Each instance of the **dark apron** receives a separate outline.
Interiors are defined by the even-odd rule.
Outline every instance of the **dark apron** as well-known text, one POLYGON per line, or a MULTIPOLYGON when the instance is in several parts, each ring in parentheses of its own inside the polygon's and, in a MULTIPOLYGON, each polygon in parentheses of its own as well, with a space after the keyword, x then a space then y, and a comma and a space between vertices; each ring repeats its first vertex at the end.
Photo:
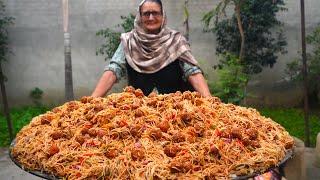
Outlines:
POLYGON ((127 63, 128 83, 128 85, 132 86, 137 89, 138 88, 142 90, 145 95, 149 95, 155 87, 158 90, 159 94, 173 93, 177 91, 192 91, 194 90, 190 83, 183 80, 183 72, 179 64, 179 60, 176 60, 164 68, 157 72, 152 74, 140 73, 136 71, 127 63))

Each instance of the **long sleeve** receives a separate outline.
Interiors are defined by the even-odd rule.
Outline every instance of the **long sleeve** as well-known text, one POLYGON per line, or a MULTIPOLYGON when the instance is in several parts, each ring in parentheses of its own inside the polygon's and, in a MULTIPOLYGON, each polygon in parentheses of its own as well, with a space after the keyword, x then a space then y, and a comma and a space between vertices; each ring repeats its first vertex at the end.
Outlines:
POLYGON ((180 58, 180 67, 182 68, 183 72, 183 79, 186 80, 188 79, 190 75, 193 75, 198 73, 202 73, 202 71, 199 66, 188 63, 184 61, 183 60, 184 56, 185 58, 185 54, 184 54, 178 58, 180 58))
POLYGON ((115 75, 118 81, 123 77, 125 76, 126 68, 126 64, 125 55, 124 53, 122 44, 120 43, 117 49, 109 63, 108 62, 104 68, 104 71, 112 71, 115 75))

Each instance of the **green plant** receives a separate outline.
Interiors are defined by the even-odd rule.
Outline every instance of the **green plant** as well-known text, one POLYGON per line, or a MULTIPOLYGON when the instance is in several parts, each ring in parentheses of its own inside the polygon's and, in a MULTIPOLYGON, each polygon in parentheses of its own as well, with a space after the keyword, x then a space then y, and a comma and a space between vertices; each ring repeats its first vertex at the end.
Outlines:
POLYGON ((223 66, 217 66, 218 70, 217 69, 219 80, 215 83, 209 83, 210 89, 213 95, 217 96, 224 102, 229 103, 240 104, 240 103, 246 96, 245 87, 249 79, 249 77, 247 74, 243 73, 243 66, 239 63, 239 59, 234 55, 230 54, 226 54, 222 56, 221 61, 223 62, 223 66))
MULTIPOLYGON (((109 28, 107 28, 105 29, 99 30, 96 34, 96 36, 100 36, 104 38, 106 40, 105 41, 96 51, 96 55, 106 55, 105 61, 106 60, 113 57, 113 55, 117 49, 120 43, 120 40, 121 32, 116 31, 109 28)), ((127 15, 129 16, 121 16, 121 18, 123 21, 122 23, 117 25, 117 27, 121 27, 123 31, 124 32, 128 32, 132 30, 134 26, 134 22, 135 16, 132 14, 127 15)))
MULTIPOLYGON (((35 106, 37 107, 31 106, 26 106, 28 107, 12 108, 10 112, 10 116, 12 117, 13 125, 13 133, 14 135, 19 132, 21 128, 28 124, 32 119, 34 117, 44 113, 49 110, 49 108, 44 106, 35 106)), ((9 137, 6 130, 7 129, 7 125, 5 122, 5 117, 0 112, 0 147, 4 147, 9 145, 9 137)))
POLYGON ((32 91, 31 89, 30 96, 35 104, 35 105, 39 105, 37 106, 41 105, 41 101, 43 93, 43 91, 39 88, 38 87, 34 88, 32 91))
MULTIPOLYGON (((307 36, 306 40, 308 44, 312 46, 313 51, 311 53, 307 53, 307 60, 308 58, 307 65, 308 78, 309 90, 308 95, 310 100, 310 104, 315 106, 319 105, 320 97, 319 98, 320 92, 320 26, 319 26, 309 35, 307 36)), ((285 71, 287 75, 289 75, 290 79, 297 82, 301 82, 303 81, 302 70, 302 60, 298 59, 297 59, 287 64, 287 67, 285 71)))
POLYGON ((189 7, 188 3, 189 5, 189 0, 185 0, 184 7, 183 6, 184 12, 184 19, 183 23, 185 27, 185 32, 184 34, 187 40, 189 41, 190 31, 189 24, 190 14, 188 6, 189 7))
POLYGON ((280 11, 285 10, 283 0, 271 1, 273 0, 247 0, 243 1, 233 0, 221 0, 226 3, 219 4, 216 9, 209 12, 204 16, 203 20, 207 31, 212 32, 216 34, 217 46, 216 50, 217 54, 224 54, 226 53, 239 54, 239 58, 242 65, 244 66, 243 71, 247 74, 256 74, 261 72, 263 68, 267 66, 272 67, 276 62, 278 54, 287 52, 284 49, 287 44, 282 32, 282 23, 276 18, 276 14, 280 11), (225 17, 222 19, 216 18, 216 22, 212 20, 219 11, 226 8, 227 4, 234 1, 235 10, 231 18, 225 17), (240 24, 243 28, 243 34, 241 31, 240 24), (210 24, 214 24, 214 26, 210 26, 210 24))
MULTIPOLYGON (((5 61, 7 60, 7 56, 10 51, 10 47, 8 43, 8 32, 7 30, 8 26, 12 25, 13 23, 14 18, 12 17, 6 16, 5 7, 3 1, 0 1, 0 63, 1 61, 5 61)), ((0 74, 0 75, 3 79, 5 76, 2 74, 0 74)))
POLYGON ((227 7, 229 7, 232 3, 234 6, 234 17, 236 18, 238 31, 239 32, 241 41, 239 55, 239 61, 243 61, 244 56, 245 52, 245 34, 243 24, 243 20, 241 16, 241 12, 243 7, 243 4, 247 1, 245 0, 220 0, 217 6, 212 10, 205 14, 202 20, 204 21, 207 28, 209 27, 211 20, 215 15, 216 19, 216 22, 218 22, 220 16, 223 15, 225 18, 226 14, 225 11, 227 7))
POLYGON ((13 22, 14 18, 6 16, 5 10, 5 6, 3 2, 4 1, 0 1, 0 83, 1 93, 3 105, 4 113, 6 117, 8 128, 9 136, 11 140, 13 137, 11 120, 9 112, 9 108, 6 91, 5 85, 5 81, 7 81, 6 77, 3 73, 2 67, 2 63, 7 60, 10 49, 8 41, 8 33, 7 29, 9 25, 13 24, 13 22))

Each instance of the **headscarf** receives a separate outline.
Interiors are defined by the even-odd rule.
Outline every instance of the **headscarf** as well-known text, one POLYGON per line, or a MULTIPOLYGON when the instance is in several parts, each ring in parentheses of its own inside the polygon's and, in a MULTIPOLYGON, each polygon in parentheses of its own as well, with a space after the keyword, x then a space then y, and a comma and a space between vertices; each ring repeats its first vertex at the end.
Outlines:
POLYGON ((149 34, 144 31, 141 19, 140 11, 140 7, 144 4, 145 0, 140 3, 138 8, 138 12, 135 19, 134 25, 134 29, 130 32, 121 34, 121 40, 125 54, 127 62, 132 68, 138 72, 143 73, 154 73, 162 69, 174 61, 179 59, 194 65, 197 65, 198 63, 191 53, 190 47, 187 41, 183 35, 179 32, 166 27, 167 18, 163 6, 162 9, 163 19, 160 31, 158 34, 149 34))

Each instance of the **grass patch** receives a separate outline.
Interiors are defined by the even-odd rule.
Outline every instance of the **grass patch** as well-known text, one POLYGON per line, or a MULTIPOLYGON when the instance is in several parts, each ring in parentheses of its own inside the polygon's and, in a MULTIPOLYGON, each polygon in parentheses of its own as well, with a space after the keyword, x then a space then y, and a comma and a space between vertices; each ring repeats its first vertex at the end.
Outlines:
MULTIPOLYGON (((26 106, 28 107, 16 108, 12 108, 10 112, 13 127, 13 131, 14 135, 15 136, 17 132, 19 132, 21 128, 28 124, 31 120, 34 117, 40 114, 42 114, 49 110, 49 108, 41 106, 33 107, 35 106, 26 106)), ((7 125, 7 121, 3 114, 0 114, 0 147, 5 147, 9 145, 9 135, 7 125)))
MULTIPOLYGON (((303 111, 304 110, 291 108, 292 109, 286 109, 278 108, 280 109, 268 108, 263 108, 259 110, 261 114, 262 115, 268 117, 282 125, 290 134, 291 135, 296 137, 302 140, 303 141, 305 141, 304 126, 304 115, 303 111)), ((315 147, 317 135, 320 131, 320 117, 312 114, 309 117, 310 131, 310 135, 311 147, 315 147)))

